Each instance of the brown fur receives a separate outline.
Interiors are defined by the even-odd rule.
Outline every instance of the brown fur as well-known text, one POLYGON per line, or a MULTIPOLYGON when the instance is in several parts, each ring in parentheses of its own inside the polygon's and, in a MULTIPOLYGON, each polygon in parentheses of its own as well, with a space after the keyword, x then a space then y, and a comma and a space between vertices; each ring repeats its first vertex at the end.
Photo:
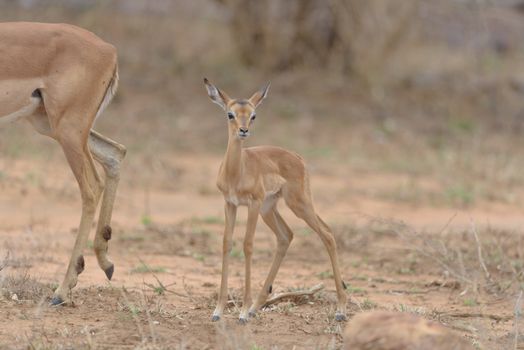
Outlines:
POLYGON ((413 314, 405 313, 382 311, 375 311, 358 314, 349 322, 344 333, 344 349, 349 350, 463 350, 472 350, 473 346, 468 342, 448 329, 441 325, 424 319, 413 314))
POLYGON ((226 152, 218 174, 217 185, 224 196, 226 219, 223 247, 222 279, 218 300, 213 319, 218 320, 221 316, 226 303, 227 293, 228 258, 238 205, 246 205, 248 209, 248 222, 244 241, 245 267, 245 284, 243 305, 239 319, 244 322, 265 303, 283 258, 294 234, 277 211, 277 203, 280 198, 284 198, 285 202, 296 215, 301 218, 320 236, 328 251, 333 269, 338 301, 336 319, 341 320, 345 318, 346 297, 339 269, 335 239, 329 228, 315 212, 309 186, 309 177, 303 159, 297 154, 278 147, 266 146, 243 148, 243 141, 254 124, 253 116, 256 108, 266 96, 269 85, 254 94, 247 100, 233 100, 223 91, 204 80, 211 100, 224 108, 226 112, 234 115, 233 119, 228 119, 229 140, 226 152), (276 235, 278 247, 269 274, 255 302, 251 298, 251 263, 253 239, 259 214, 276 235))
POLYGON ((38 132, 54 139, 60 144, 79 186, 82 200, 82 214, 77 237, 64 280, 55 293, 53 304, 66 301, 70 289, 76 285, 81 254, 87 243, 88 236, 100 197, 104 193, 95 242, 95 250, 99 264, 105 270, 114 265, 106 258, 107 244, 102 237, 102 228, 109 224, 117 183, 114 175, 125 152, 124 147, 91 130, 95 118, 109 102, 116 90, 118 78, 116 49, 90 32, 72 25, 18 22, 14 23, 0 23, 0 109, 0 122, 28 119, 38 132), (106 173, 105 189, 93 162, 93 155, 102 165, 106 173))

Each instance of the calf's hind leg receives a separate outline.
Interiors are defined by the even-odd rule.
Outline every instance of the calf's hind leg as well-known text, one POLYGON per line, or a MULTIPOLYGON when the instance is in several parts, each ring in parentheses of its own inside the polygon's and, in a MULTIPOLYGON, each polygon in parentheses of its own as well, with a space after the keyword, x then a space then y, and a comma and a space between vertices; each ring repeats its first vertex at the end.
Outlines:
POLYGON ((287 192, 285 195, 286 202, 295 215, 305 221, 310 226, 312 230, 316 232, 321 239, 328 252, 332 267, 336 288, 338 303, 335 318, 338 321, 342 321, 346 320, 346 308, 347 296, 345 292, 344 282, 341 277, 340 269, 338 259, 336 242, 333 233, 325 222, 317 215, 315 211, 309 195, 304 195, 299 191, 295 192, 287 192))

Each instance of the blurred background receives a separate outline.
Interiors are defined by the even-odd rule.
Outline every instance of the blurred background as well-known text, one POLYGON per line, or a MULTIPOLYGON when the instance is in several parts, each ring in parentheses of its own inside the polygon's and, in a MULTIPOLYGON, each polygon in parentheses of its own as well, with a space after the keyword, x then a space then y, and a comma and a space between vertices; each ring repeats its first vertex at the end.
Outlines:
MULTIPOLYGON (((225 148, 227 136, 224 113, 208 100, 201 80, 205 76, 234 97, 248 97, 268 80, 273 82, 269 97, 261 107, 250 145, 269 143, 289 148, 303 154, 313 166, 326 164, 325 170, 339 165, 339 175, 357 179, 372 174, 389 174, 395 176, 385 189, 349 182, 346 194, 414 205, 469 207, 484 204, 520 205, 524 170, 522 131, 524 123, 524 2, 513 0, 403 0, 300 0, 278 1, 237 0, 151 1, 109 0, 0 0, 0 21, 20 21, 67 22, 89 29, 118 48, 121 80, 119 91, 113 103, 95 128, 126 145, 130 151, 127 166, 141 168, 125 180, 132 184, 147 185, 154 173, 158 185, 175 187, 181 173, 174 159, 178 154, 207 155, 219 159, 225 148)), ((50 141, 34 134, 29 126, 21 125, 0 130, 0 148, 3 157, 61 159, 61 151, 50 141)))

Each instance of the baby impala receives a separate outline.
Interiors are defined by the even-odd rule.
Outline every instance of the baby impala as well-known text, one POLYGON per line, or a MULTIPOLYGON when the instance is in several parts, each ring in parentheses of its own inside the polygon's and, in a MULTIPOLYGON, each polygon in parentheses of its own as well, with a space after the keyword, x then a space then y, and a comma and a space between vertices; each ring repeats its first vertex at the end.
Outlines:
POLYGON ((244 140, 248 138, 256 117, 255 110, 267 95, 269 84, 248 99, 232 99, 227 94, 204 79, 208 94, 212 101, 222 107, 226 114, 229 132, 228 146, 218 174, 217 185, 225 198, 225 226, 223 242, 222 271, 221 283, 217 305, 212 317, 212 321, 218 321, 221 317, 227 301, 228 292, 227 283, 229 262, 228 261, 238 206, 243 205, 248 206, 248 217, 243 249, 245 257, 245 283, 242 308, 239 319, 240 323, 246 323, 266 301, 272 290, 272 285, 282 261, 293 238, 293 232, 278 212, 277 203, 281 197, 295 215, 305 221, 319 236, 327 249, 331 262, 337 291, 338 303, 335 317, 337 321, 345 320, 346 296, 338 262, 335 239, 330 229, 315 212, 309 185, 309 178, 303 159, 297 154, 278 147, 266 146, 242 148, 244 140), (259 214, 277 237, 277 249, 269 273, 254 303, 251 296, 251 264, 253 248, 253 240, 259 214))

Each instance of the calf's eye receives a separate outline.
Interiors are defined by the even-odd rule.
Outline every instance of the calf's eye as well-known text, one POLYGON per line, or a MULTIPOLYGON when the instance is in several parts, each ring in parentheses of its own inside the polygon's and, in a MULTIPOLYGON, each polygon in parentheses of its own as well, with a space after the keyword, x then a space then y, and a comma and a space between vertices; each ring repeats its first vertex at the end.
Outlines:
POLYGON ((235 118, 234 114, 232 112, 228 112, 227 115, 228 115, 228 119, 231 120, 235 118))

